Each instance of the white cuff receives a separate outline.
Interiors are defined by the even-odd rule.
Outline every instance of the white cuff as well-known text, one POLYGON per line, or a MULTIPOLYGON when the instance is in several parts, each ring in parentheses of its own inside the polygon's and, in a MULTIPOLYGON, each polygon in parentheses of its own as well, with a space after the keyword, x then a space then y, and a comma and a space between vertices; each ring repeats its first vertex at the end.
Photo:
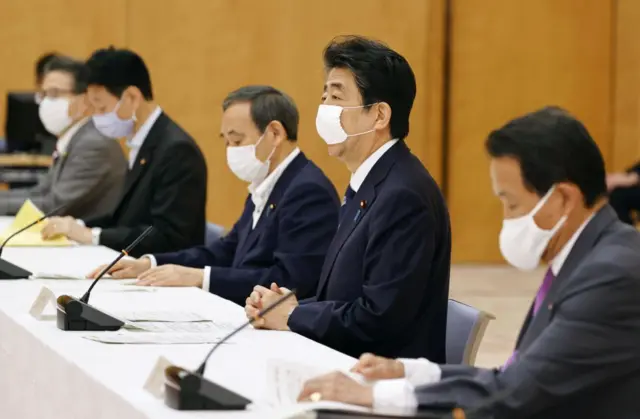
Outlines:
POLYGON ((209 292, 210 288, 210 279, 211 267, 209 266, 205 266, 204 269, 203 278, 202 289, 208 292, 209 292))
POLYGON ((423 358, 417 359, 397 359, 404 364, 405 378, 414 386, 432 384, 440 381, 441 377, 441 369, 438 365, 423 358))
POLYGON ((414 387, 407 379, 390 379, 377 381, 373 386, 373 407, 377 410, 402 410, 403 413, 412 413, 418 408, 418 402, 414 393, 414 387))
POLYGON ((96 245, 100 245, 100 237, 102 229, 97 227, 91 229, 92 239, 92 244, 98 246, 96 245))
POLYGON ((157 262, 156 258, 152 255, 150 254, 146 254, 148 255, 144 255, 140 258, 147 258, 150 262, 150 269, 158 267, 157 266, 157 262))
POLYGON ((83 220, 79 219, 75 219, 76 223, 83 227, 86 227, 86 223, 83 220))

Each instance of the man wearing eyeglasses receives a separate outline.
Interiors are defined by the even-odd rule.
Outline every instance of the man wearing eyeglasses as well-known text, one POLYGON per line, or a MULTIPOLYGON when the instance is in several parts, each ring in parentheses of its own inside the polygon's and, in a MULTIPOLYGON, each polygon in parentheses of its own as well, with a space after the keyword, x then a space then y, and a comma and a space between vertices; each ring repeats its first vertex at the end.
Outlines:
POLYGON ((33 188, 4 191, 0 192, 0 214, 15 215, 26 199, 31 199, 42 211, 47 212, 64 204, 63 214, 80 218, 96 217, 108 213, 114 209, 119 199, 127 167, 123 152, 118 142, 101 135, 89 117, 91 113, 86 97, 88 78, 88 70, 83 62, 65 56, 55 56, 48 61, 44 68, 44 72, 39 91, 36 95, 36 100, 39 104, 39 116, 45 128, 58 138, 51 168, 43 179, 33 188))

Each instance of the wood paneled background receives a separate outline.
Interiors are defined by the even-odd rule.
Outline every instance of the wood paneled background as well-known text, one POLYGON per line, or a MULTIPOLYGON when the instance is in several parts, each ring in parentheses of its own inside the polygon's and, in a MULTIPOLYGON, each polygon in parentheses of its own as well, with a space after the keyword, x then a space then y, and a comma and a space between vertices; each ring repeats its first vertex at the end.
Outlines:
MULTIPOLYGON (((54 50, 84 58, 94 49, 111 45, 128 47, 140 53, 150 67, 155 92, 160 105, 195 137, 205 154, 209 168, 208 219, 229 226, 238 217, 247 189, 226 168, 224 146, 218 138, 221 101, 229 91, 248 83, 271 84, 289 93, 297 103, 301 114, 300 146, 330 177, 341 192, 349 179, 345 168, 327 155, 326 147, 315 132, 314 121, 323 81, 322 49, 334 35, 361 34, 381 39, 406 56, 416 73, 418 88, 408 143, 446 190, 454 231, 454 262, 500 262, 497 240, 502 211, 491 192, 483 143, 488 132, 515 116, 548 104, 564 106, 584 121, 601 148, 610 169, 621 169, 640 157, 640 17, 640 0, 326 0, 322 2, 289 0, 161 0, 123 0, 92 2, 78 0, 0 0, 0 96, 7 91, 32 88, 34 59, 45 51, 54 50)), ((0 103, 0 132, 4 129, 4 99, 0 103)))

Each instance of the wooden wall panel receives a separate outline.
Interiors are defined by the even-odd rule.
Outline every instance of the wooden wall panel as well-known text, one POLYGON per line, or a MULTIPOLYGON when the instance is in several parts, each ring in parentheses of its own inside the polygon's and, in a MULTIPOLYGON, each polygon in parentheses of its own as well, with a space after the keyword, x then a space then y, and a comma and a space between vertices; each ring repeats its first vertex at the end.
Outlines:
POLYGON ((611 170, 624 170, 640 159, 640 20, 640 2, 636 0, 616 0, 616 23, 615 62, 614 140, 612 149, 611 170))
POLYGON ((344 166, 327 155, 326 146, 315 132, 315 116, 322 92, 323 74, 322 49, 332 37, 342 34, 362 34, 381 39, 406 56, 416 73, 419 91, 412 116, 409 144, 439 178, 441 155, 440 131, 442 74, 440 65, 443 0, 426 1, 352 0, 305 1, 285 0, 194 0, 186 3, 182 0, 162 0, 162 7, 157 7, 158 0, 137 0, 129 2, 128 46, 141 54, 149 65, 158 101, 166 111, 196 138, 207 158, 209 173, 208 219, 229 226, 237 219, 246 195, 246 185, 236 179, 227 167, 223 142, 218 138, 222 100, 229 91, 246 84, 270 84, 287 92, 297 103, 301 114, 300 147, 332 178, 341 193, 347 183, 349 176, 344 166))
POLYGON ((612 0, 453 0, 452 20, 451 81, 448 169, 447 173, 448 201, 453 223, 453 260, 459 262, 499 262, 498 235, 502 219, 500 202, 493 197, 488 172, 488 159, 485 155, 483 145, 487 134, 511 118, 549 104, 562 105, 583 121, 600 146, 607 162, 611 157, 612 42, 612 0))
POLYGON ((37 58, 42 54, 51 50, 84 59, 95 49, 113 44, 123 45, 126 41, 125 27, 126 15, 126 0, 93 1, 81 0, 0 0, 0 60, 2 67, 0 74, 0 133, 4 133, 5 121, 6 92, 13 90, 32 90, 34 86, 34 68, 37 58))

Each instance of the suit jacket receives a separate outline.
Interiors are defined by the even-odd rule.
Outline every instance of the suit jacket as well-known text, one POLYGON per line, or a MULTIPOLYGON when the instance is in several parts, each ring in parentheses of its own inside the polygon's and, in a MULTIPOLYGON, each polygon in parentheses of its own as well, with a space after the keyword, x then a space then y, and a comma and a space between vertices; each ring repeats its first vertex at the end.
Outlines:
POLYGON ((66 153, 57 158, 43 179, 33 188, 4 191, 0 194, 0 213, 7 215, 15 215, 26 199, 31 199, 37 207, 46 213, 61 205, 66 206, 61 215, 69 215, 76 218, 84 218, 100 216, 110 213, 118 203, 127 169, 127 163, 119 143, 100 134, 90 118, 70 139, 66 153))
POLYGON ((444 361, 447 305, 449 280, 451 241, 448 211, 438 186, 421 163, 410 151, 403 141, 399 141, 382 156, 369 173, 353 199, 348 203, 340 225, 328 251, 315 297, 304 301, 292 312, 288 324, 291 330, 356 358, 364 352, 372 352, 389 357, 425 357, 444 361))
POLYGON ((439 383, 416 388, 416 394, 421 408, 452 406, 473 407, 486 404, 487 413, 493 413, 495 418, 542 419, 579 418, 599 419, 618 418, 637 418, 640 414, 640 236, 635 229, 620 222, 610 206, 605 206, 588 224, 579 237, 549 291, 543 304, 534 318, 530 309, 517 342, 518 357, 504 372, 463 366, 442 366, 442 379, 439 383))
POLYGON ((253 218, 254 205, 250 196, 246 201, 243 213, 229 234, 210 246, 197 247, 174 253, 154 255, 158 264, 175 264, 200 268, 210 265, 209 291, 243 306, 255 284, 269 287, 272 282, 290 289, 296 288, 298 297, 305 298, 315 294, 322 266, 327 250, 336 230, 338 222, 339 201, 334 187, 321 170, 301 153, 289 165, 275 184, 264 210, 254 229, 253 218))
POLYGON ((153 125, 139 151, 132 169, 127 173, 122 196, 115 210, 109 215, 101 218, 84 220, 87 227, 101 227, 100 244, 117 250, 123 249, 137 238, 148 226, 153 225, 155 230, 137 246, 130 254, 135 257, 156 252, 174 251, 204 243, 205 231, 205 210, 207 187, 207 173, 205 160, 197 144, 187 133, 163 112, 153 125))

